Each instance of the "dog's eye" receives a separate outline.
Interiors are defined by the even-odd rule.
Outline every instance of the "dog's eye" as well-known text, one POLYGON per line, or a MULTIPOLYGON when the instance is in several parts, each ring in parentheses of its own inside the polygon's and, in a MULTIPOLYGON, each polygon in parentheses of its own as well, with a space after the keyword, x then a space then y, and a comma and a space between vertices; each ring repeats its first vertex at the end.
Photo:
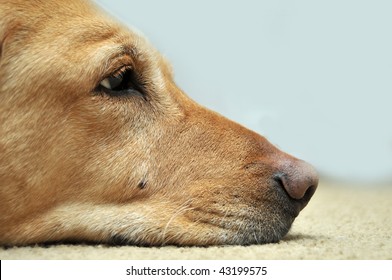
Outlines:
POLYGON ((134 72, 130 69, 126 68, 122 68, 100 82, 100 88, 107 94, 115 96, 126 95, 134 93, 142 95, 141 91, 138 85, 134 72))
POLYGON ((103 80, 100 84, 102 86, 107 89, 112 90, 121 90, 123 82, 123 78, 120 74, 120 76, 109 77, 103 80))

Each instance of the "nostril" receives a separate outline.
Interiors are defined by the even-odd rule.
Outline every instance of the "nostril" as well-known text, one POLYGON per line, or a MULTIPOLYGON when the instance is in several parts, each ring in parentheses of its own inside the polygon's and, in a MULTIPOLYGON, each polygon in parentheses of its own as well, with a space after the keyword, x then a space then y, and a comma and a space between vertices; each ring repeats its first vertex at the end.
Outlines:
POLYGON ((313 185, 309 187, 306 191, 302 199, 307 202, 309 201, 315 192, 317 188, 317 185, 313 185))
POLYGON ((273 177, 273 180, 281 187, 285 190, 286 189, 284 185, 283 181, 282 177, 283 179, 284 174, 280 173, 277 173, 279 174, 275 174, 273 177))
POLYGON ((309 201, 313 195, 317 187, 318 178, 313 176, 298 176, 298 174, 294 174, 297 176, 291 176, 287 174, 283 173, 278 173, 273 176, 274 181, 281 187, 285 190, 288 196, 296 200, 300 200, 309 201))
POLYGON ((273 179, 277 184, 279 186, 286 192, 289 197, 294 198, 291 190, 289 186, 288 187, 288 182, 287 175, 283 173, 278 173, 273 176, 273 179))
POLYGON ((286 158, 280 161, 277 171, 273 177, 274 181, 285 190, 289 197, 296 200, 307 201, 311 198, 317 187, 318 183, 318 177, 317 172, 313 166, 301 160, 296 159, 292 158, 286 158))

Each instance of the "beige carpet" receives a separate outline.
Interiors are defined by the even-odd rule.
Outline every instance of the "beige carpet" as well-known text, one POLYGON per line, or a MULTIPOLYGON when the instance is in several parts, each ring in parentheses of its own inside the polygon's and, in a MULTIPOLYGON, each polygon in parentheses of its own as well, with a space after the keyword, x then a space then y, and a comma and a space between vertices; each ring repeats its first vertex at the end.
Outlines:
POLYGON ((156 259, 392 259, 392 187, 369 188, 344 186, 333 184, 321 183, 319 188, 311 202, 294 223, 292 229, 285 239, 276 244, 257 245, 244 247, 240 246, 224 246, 204 248, 180 248, 174 247, 152 248, 143 248, 127 246, 119 247, 76 245, 58 245, 45 248, 37 246, 5 249, 0 247, 0 259, 156 259))

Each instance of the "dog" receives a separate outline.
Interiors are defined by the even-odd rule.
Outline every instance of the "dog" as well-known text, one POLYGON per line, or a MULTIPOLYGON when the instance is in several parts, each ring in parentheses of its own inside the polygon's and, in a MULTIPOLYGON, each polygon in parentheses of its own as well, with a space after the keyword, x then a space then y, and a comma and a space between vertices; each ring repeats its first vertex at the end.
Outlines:
POLYGON ((92 3, 80 0, 54 1, 0 0, 0 244, 7 246, 21 246, 39 243, 64 242, 86 242, 110 244, 146 246, 176 245, 180 246, 243 245, 277 242, 287 234, 294 220, 313 195, 318 185, 318 174, 311 165, 279 150, 260 135, 194 102, 173 82, 173 71, 164 57, 158 53, 140 33, 125 27, 92 3))

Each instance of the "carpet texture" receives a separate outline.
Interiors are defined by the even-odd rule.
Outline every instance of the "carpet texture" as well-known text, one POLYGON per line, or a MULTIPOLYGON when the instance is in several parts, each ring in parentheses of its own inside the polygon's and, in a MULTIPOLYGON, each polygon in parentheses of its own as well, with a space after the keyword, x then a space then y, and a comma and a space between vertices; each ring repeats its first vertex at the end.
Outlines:
POLYGON ((296 220, 289 234, 279 243, 273 244, 246 246, 222 246, 202 248, 198 247, 181 247, 143 248, 130 246, 114 247, 99 245, 95 246, 83 245, 58 245, 46 247, 35 246, 29 247, 0 248, 0 259, 157 259, 295 259, 392 259, 392 186, 372 188, 344 186, 322 182, 313 199, 296 220))

